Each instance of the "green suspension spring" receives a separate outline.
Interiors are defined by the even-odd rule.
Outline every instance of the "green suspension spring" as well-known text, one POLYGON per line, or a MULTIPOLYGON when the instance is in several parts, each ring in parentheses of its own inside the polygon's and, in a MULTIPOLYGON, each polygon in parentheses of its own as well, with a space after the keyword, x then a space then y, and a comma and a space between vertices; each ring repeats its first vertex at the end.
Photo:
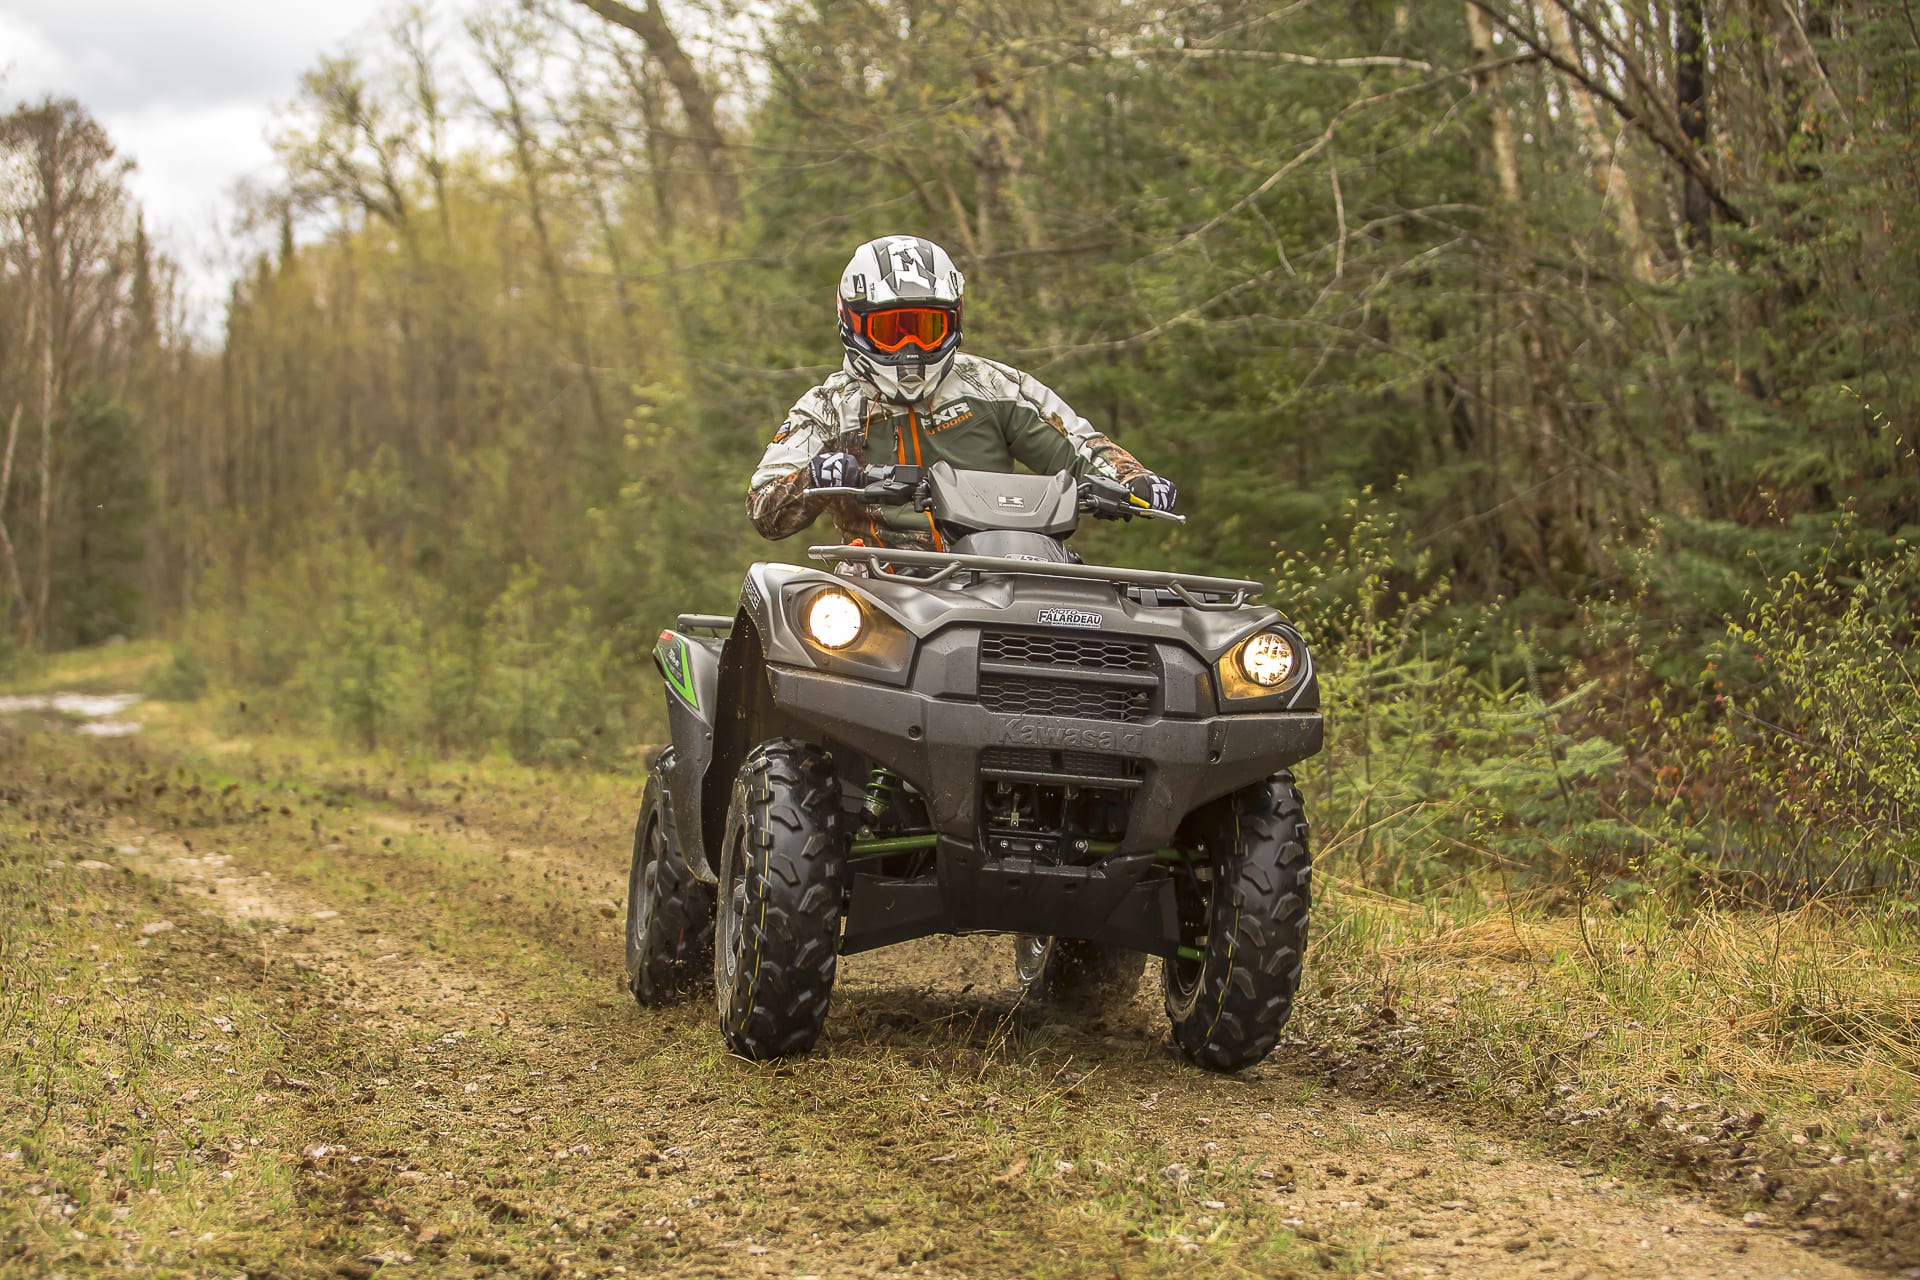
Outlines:
POLYGON ((872 771, 865 791, 864 812, 870 820, 877 820, 884 815, 893 797, 895 786, 901 780, 899 775, 884 767, 876 766, 872 771))

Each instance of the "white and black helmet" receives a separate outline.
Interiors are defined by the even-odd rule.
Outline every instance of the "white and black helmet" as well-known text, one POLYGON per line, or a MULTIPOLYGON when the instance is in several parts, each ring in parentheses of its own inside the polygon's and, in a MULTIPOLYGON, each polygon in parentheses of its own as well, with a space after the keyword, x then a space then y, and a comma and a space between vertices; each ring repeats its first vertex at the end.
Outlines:
POLYGON ((964 277, 946 251, 922 236, 892 235, 870 241, 857 248, 839 280, 838 315, 847 372, 886 400, 910 404, 930 394, 944 377, 960 344, 964 277))

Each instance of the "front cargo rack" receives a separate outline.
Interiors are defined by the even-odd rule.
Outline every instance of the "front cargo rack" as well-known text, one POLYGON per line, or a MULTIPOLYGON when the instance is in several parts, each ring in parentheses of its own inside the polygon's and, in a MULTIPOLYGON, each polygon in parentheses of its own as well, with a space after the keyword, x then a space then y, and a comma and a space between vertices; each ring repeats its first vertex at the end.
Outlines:
POLYGON ((865 546, 838 545, 809 547, 809 557, 824 563, 863 563, 878 571, 886 564, 935 570, 921 582, 931 585, 961 572, 976 574, 1001 574, 1108 583, 1126 587, 1149 588, 1171 592, 1182 603, 1195 609, 1223 611, 1240 607, 1265 590, 1261 582, 1111 566, 1045 562, 1018 558, 865 546))
POLYGON ((729 635, 735 620, 731 615, 682 614, 677 617, 674 629, 682 632, 695 631, 704 631, 723 636, 729 635))

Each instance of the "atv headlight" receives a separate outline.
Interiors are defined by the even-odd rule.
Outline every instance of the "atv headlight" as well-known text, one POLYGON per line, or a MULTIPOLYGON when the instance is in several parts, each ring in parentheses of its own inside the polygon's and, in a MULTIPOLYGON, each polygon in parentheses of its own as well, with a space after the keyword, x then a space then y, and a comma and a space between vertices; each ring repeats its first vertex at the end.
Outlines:
POLYGON ((865 626, 864 615, 858 603, 849 593, 834 588, 819 593, 807 604, 804 616, 805 627, 810 638, 821 647, 832 650, 844 649, 858 640, 865 626))
POLYGON ((1253 700, 1260 702, 1281 696, 1311 678, 1311 660, 1304 643, 1295 632, 1282 624, 1257 632, 1233 647, 1214 664, 1214 672, 1226 710, 1233 710, 1232 704, 1253 700))
POLYGON ((1277 688, 1285 684, 1292 675, 1297 665, 1297 656, 1293 646, 1286 637, 1276 632, 1263 632, 1248 639, 1236 650, 1235 661, 1240 670, 1250 681, 1264 688, 1277 688))

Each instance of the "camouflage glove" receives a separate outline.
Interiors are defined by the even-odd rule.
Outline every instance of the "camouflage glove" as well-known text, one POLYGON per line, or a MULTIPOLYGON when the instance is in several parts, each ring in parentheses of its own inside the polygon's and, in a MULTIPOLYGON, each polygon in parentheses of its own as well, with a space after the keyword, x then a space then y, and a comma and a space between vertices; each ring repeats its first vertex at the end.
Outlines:
POLYGON ((829 452, 814 456, 810 461, 810 488, 854 487, 859 485, 861 477, 861 464, 853 454, 842 452, 829 452))
POLYGON ((1166 512, 1172 511, 1178 499, 1178 487, 1174 482, 1159 475, 1149 473, 1136 477, 1127 483, 1127 488, 1137 497, 1156 510, 1166 512))

